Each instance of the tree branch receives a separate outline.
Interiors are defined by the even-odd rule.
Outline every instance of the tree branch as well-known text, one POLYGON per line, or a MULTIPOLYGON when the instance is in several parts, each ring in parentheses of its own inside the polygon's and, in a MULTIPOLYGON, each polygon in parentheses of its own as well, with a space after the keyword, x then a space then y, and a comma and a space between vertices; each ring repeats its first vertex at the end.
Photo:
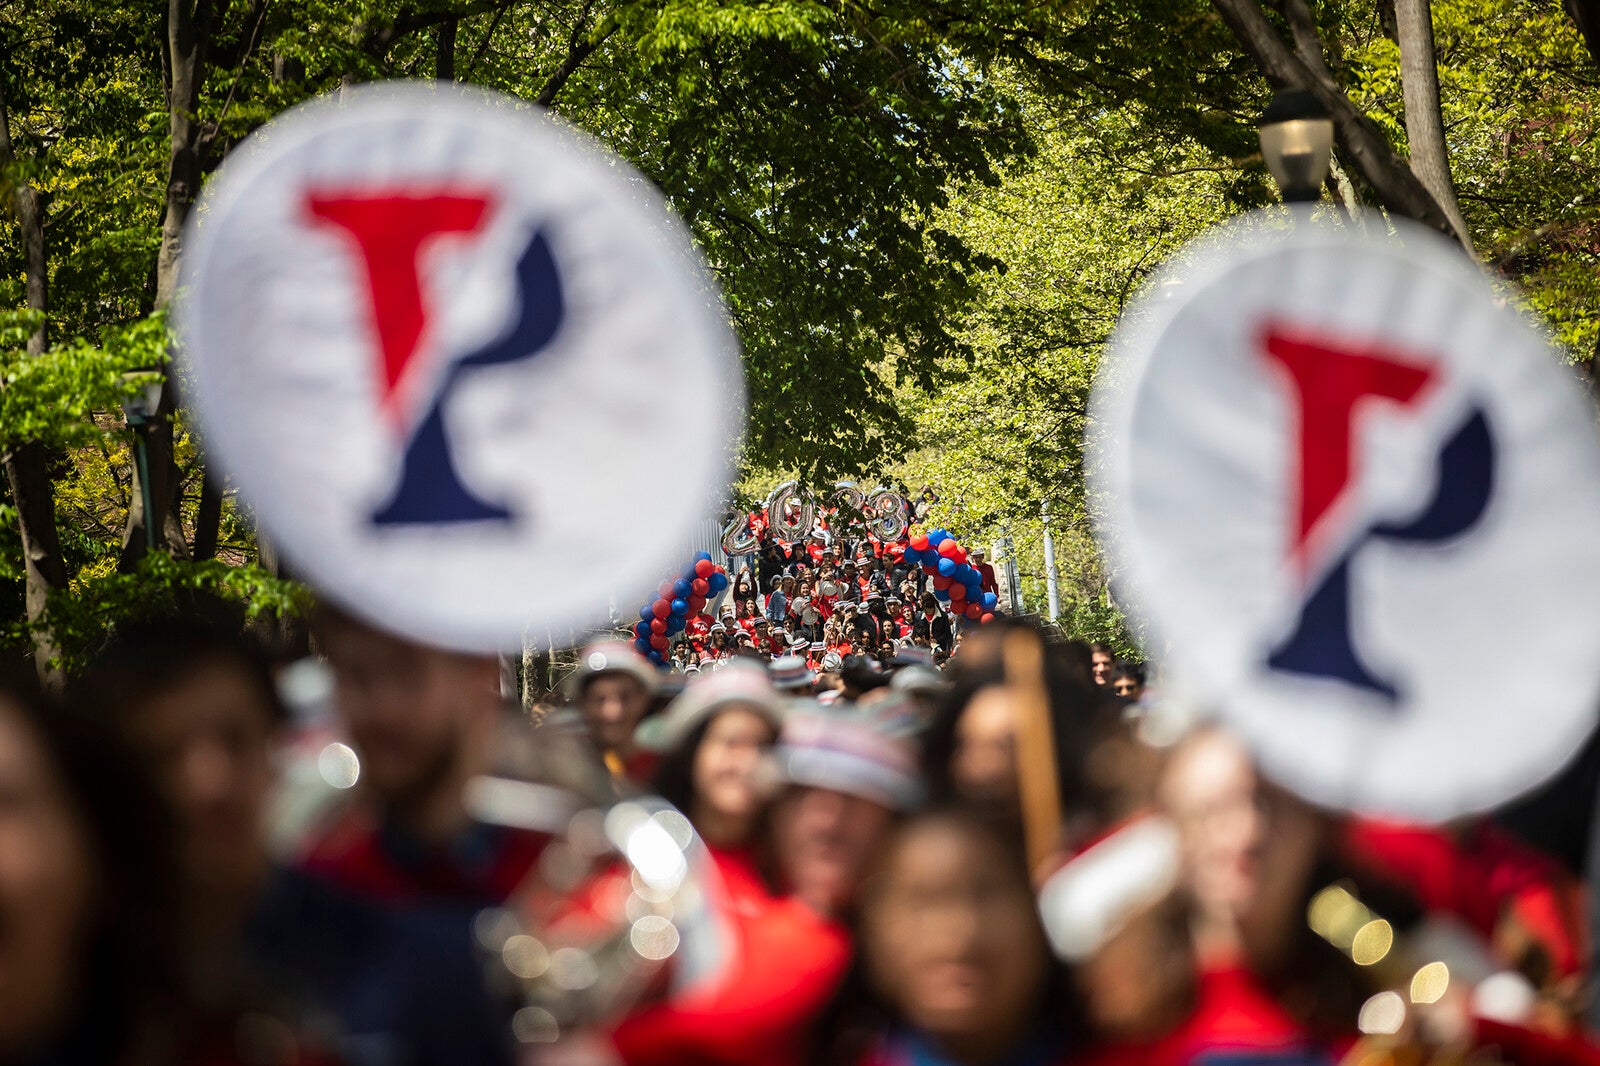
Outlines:
POLYGON ((1333 117, 1336 133, 1347 154, 1386 209, 1415 220, 1454 238, 1455 232, 1447 216, 1404 159, 1388 144, 1379 128, 1358 109, 1332 79, 1319 74, 1286 45, 1266 17, 1256 0, 1212 0, 1213 5, 1240 44, 1254 59, 1274 88, 1297 88, 1313 93, 1333 117))

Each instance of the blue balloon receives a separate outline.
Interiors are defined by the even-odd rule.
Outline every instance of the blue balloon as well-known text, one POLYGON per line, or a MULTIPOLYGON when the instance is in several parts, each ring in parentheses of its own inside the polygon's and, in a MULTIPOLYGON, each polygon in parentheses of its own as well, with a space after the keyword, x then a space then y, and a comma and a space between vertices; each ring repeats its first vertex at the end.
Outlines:
POLYGON ((962 582, 970 588, 980 588, 982 584, 982 576, 972 568, 968 567, 966 573, 963 575, 962 582))
POLYGON ((728 587, 728 577, 723 572, 714 572, 708 580, 710 590, 714 593, 719 593, 728 587))
POLYGON ((695 562, 706 561, 713 561, 710 553, 702 551, 694 555, 695 562))
POLYGON ((996 605, 998 601, 997 593, 992 592, 987 592, 982 595, 981 603, 985 610, 992 610, 996 605))
POLYGON ((945 529, 936 529, 928 533, 928 538, 930 546, 936 547, 951 537, 945 529))
POLYGON ((680 617, 686 615, 688 607, 687 602, 682 599, 674 599, 671 604, 671 614, 680 617))
POLYGON ((939 601, 944 602, 949 600, 949 595, 947 591, 935 589, 933 590, 933 594, 939 601))
POLYGON ((685 598, 689 595, 691 588, 689 581, 680 578, 673 582, 673 589, 675 598, 685 598))
POLYGON ((640 608, 639 613, 640 619, 647 623, 655 617, 652 606, 648 604, 640 608))
POLYGON ((642 653, 650 653, 654 651, 648 640, 644 638, 639 638, 634 641, 636 649, 642 653))
POLYGON ((675 635, 686 628, 686 623, 685 619, 677 615, 673 615, 667 620, 666 629, 667 635, 675 635))
POLYGON ((903 559, 905 563, 912 565, 920 565, 922 559, 923 553, 916 549, 908 546, 903 553, 903 559))
POLYGON ((953 560, 946 558, 941 558, 937 565, 937 569, 940 576, 949 577, 955 572, 956 566, 953 560))

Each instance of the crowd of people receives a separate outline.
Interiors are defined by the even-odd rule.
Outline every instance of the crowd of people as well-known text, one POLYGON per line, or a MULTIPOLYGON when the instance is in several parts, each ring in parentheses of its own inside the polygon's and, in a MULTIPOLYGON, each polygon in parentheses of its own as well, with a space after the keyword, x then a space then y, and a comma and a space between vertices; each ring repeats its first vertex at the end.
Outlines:
MULTIPOLYGON (((715 617, 706 611, 691 619, 671 649, 673 669, 688 675, 738 657, 772 658, 788 655, 804 659, 809 668, 837 675, 847 657, 861 656, 887 667, 898 660, 930 661, 943 665, 975 624, 938 596, 925 570, 905 560, 906 538, 885 543, 869 536, 835 538, 820 523, 805 540, 789 544, 770 534, 759 537, 759 552, 739 560, 731 588, 715 617)), ((983 549, 973 548, 969 561, 980 576, 982 592, 998 594, 997 576, 983 549)))
POLYGON ((656 670, 625 640, 582 648, 560 704, 530 715, 502 696, 497 660, 420 645, 333 606, 320 607, 312 627, 333 717, 312 727, 289 712, 283 683, 235 621, 192 616, 122 626, 59 700, 14 679, 0 689, 0 1063, 651 1063, 1029 1066, 1033 1064, 1600 1063, 1583 1023, 1590 965, 1582 883, 1569 858, 1543 851, 1510 820, 1481 817, 1441 827, 1402 825, 1314 808, 1258 774, 1247 749, 1219 726, 1179 714, 1141 664, 1012 618, 972 627, 904 619, 904 577, 872 557, 835 558, 826 545, 810 559, 759 560, 727 620, 684 634, 674 672, 656 670), (592 832, 549 796, 602 812, 653 795, 671 804, 703 853, 694 912, 641 918, 639 870, 617 898, 598 887, 640 857, 584 852, 592 832), (360 772, 282 827, 300 765, 349 750, 360 772), (468 799, 482 781, 544 781, 513 817, 491 817, 468 799), (552 897, 622 935, 555 950, 552 897), (532 997, 530 982, 552 975, 584 1001, 532 997), (729 655, 713 627, 750 638, 729 655), (571 872, 580 851, 599 875, 571 872))

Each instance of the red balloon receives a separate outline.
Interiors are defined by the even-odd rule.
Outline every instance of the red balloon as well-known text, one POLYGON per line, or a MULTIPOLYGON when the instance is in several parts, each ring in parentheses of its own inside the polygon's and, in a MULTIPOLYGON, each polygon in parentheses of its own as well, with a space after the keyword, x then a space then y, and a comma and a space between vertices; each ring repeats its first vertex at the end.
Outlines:
POLYGON ((965 612, 965 617, 971 620, 979 620, 985 617, 982 607, 976 603, 966 605, 965 612))
POLYGON ((954 552, 949 555, 951 559, 958 564, 962 564, 967 561, 968 555, 966 550, 958 545, 954 552))
POLYGON ((995 616, 991 613, 984 613, 980 619, 980 623, 988 623, 993 621, 995 616))
POLYGON ((691 596, 687 602, 690 615, 699 614, 706 602, 705 596, 691 596))
POLYGON ((967 596, 967 590, 966 586, 958 582, 952 581, 948 588, 949 593, 952 601, 964 601, 967 596))
POLYGON ((937 549, 939 555, 946 558, 952 558, 959 549, 959 545, 955 541, 947 539, 940 544, 937 549))
POLYGON ((910 538, 910 546, 918 552, 925 551, 929 546, 928 536, 920 534, 910 538))
POLYGON ((658 588, 658 595, 660 598, 670 602, 674 596, 674 591, 673 582, 663 582, 658 588))
POLYGON ((650 624, 651 632, 655 635, 665 635, 667 626, 663 618, 657 617, 650 624))
POLYGON ((703 579, 707 579, 714 573, 716 568, 712 562, 708 560, 699 560, 695 566, 695 572, 698 578, 703 579))
POLYGON ((663 635, 653 635, 650 639, 651 646, 657 650, 664 651, 668 648, 669 644, 668 638, 663 635))
POLYGON ((652 610, 657 619, 664 619, 670 614, 671 610, 670 602, 664 599, 659 599, 652 605, 652 610))
POLYGON ((943 576, 936 576, 932 582, 932 586, 936 589, 941 591, 950 590, 954 582, 952 578, 943 576))
POLYGON ((701 578, 696 578, 691 584, 691 589, 695 596, 704 597, 709 591, 709 583, 705 580, 701 578))
POLYGON ((930 575, 937 576, 938 574, 937 565, 933 563, 926 563, 922 565, 925 572, 930 575))

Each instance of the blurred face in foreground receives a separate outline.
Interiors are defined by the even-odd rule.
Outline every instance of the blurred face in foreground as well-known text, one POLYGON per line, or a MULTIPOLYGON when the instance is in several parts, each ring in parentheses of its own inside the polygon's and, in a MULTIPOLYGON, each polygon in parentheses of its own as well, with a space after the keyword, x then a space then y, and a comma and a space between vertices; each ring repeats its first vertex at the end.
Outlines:
POLYGON ((956 742, 951 765, 951 778, 957 794, 966 800, 1010 808, 1018 807, 1018 773, 1016 749, 1016 716, 1011 697, 1002 686, 990 686, 979 690, 963 710, 956 726, 956 742))
POLYGON ((935 816, 912 824, 895 837, 862 902, 862 949, 873 983, 911 1024, 934 1037, 943 1048, 965 1062, 995 1061, 1029 1034, 1047 971, 1047 949, 1035 910, 1035 901, 1022 860, 979 826, 963 820, 935 816))
POLYGON ((1108 652, 1100 650, 1094 650, 1091 655, 1092 671, 1092 677, 1095 685, 1105 685, 1109 684, 1112 671, 1115 665, 1115 661, 1112 655, 1108 652))
POLYGON ((612 673, 595 676, 584 687, 581 699, 582 712, 592 738, 600 750, 625 751, 631 746, 633 733, 649 707, 649 697, 644 687, 634 678, 626 674, 612 673))
POLYGON ((754 710, 734 705, 722 711, 710 722, 695 754, 693 768, 694 803, 693 822, 711 844, 737 845, 745 842, 754 828, 763 801, 754 776, 763 756, 775 740, 775 731, 769 720, 754 710))
POLYGON ((1173 754, 1159 785, 1159 799, 1179 830, 1186 885, 1202 917, 1235 921, 1253 905, 1260 880, 1265 825, 1256 774, 1250 757, 1244 746, 1221 730, 1207 729, 1184 741, 1173 754))
POLYGON ((186 875, 190 883, 214 898, 249 899, 266 875, 268 859, 263 833, 267 800, 275 778, 272 762, 276 709, 243 665, 220 657, 202 660, 178 681, 144 698, 129 714, 128 738, 151 769, 159 787, 181 822, 186 875))
POLYGON ((25 1060, 78 1003, 80 975, 77 964, 89 935, 95 875, 84 827, 40 744, 11 705, 0 696, 0 1061, 25 1060))
POLYGON ((320 634, 335 678, 335 701, 360 759, 362 783, 386 803, 403 808, 443 798, 442 790, 457 790, 464 779, 481 768, 499 704, 497 663, 491 658, 471 656, 417 644, 349 620, 340 620, 320 634))
POLYGON ((792 893, 819 914, 829 917, 843 912, 854 900, 867 866, 879 850, 893 820, 890 810, 865 798, 826 789, 796 787, 778 802, 773 813, 773 840, 775 853, 779 856, 785 883, 792 893))

